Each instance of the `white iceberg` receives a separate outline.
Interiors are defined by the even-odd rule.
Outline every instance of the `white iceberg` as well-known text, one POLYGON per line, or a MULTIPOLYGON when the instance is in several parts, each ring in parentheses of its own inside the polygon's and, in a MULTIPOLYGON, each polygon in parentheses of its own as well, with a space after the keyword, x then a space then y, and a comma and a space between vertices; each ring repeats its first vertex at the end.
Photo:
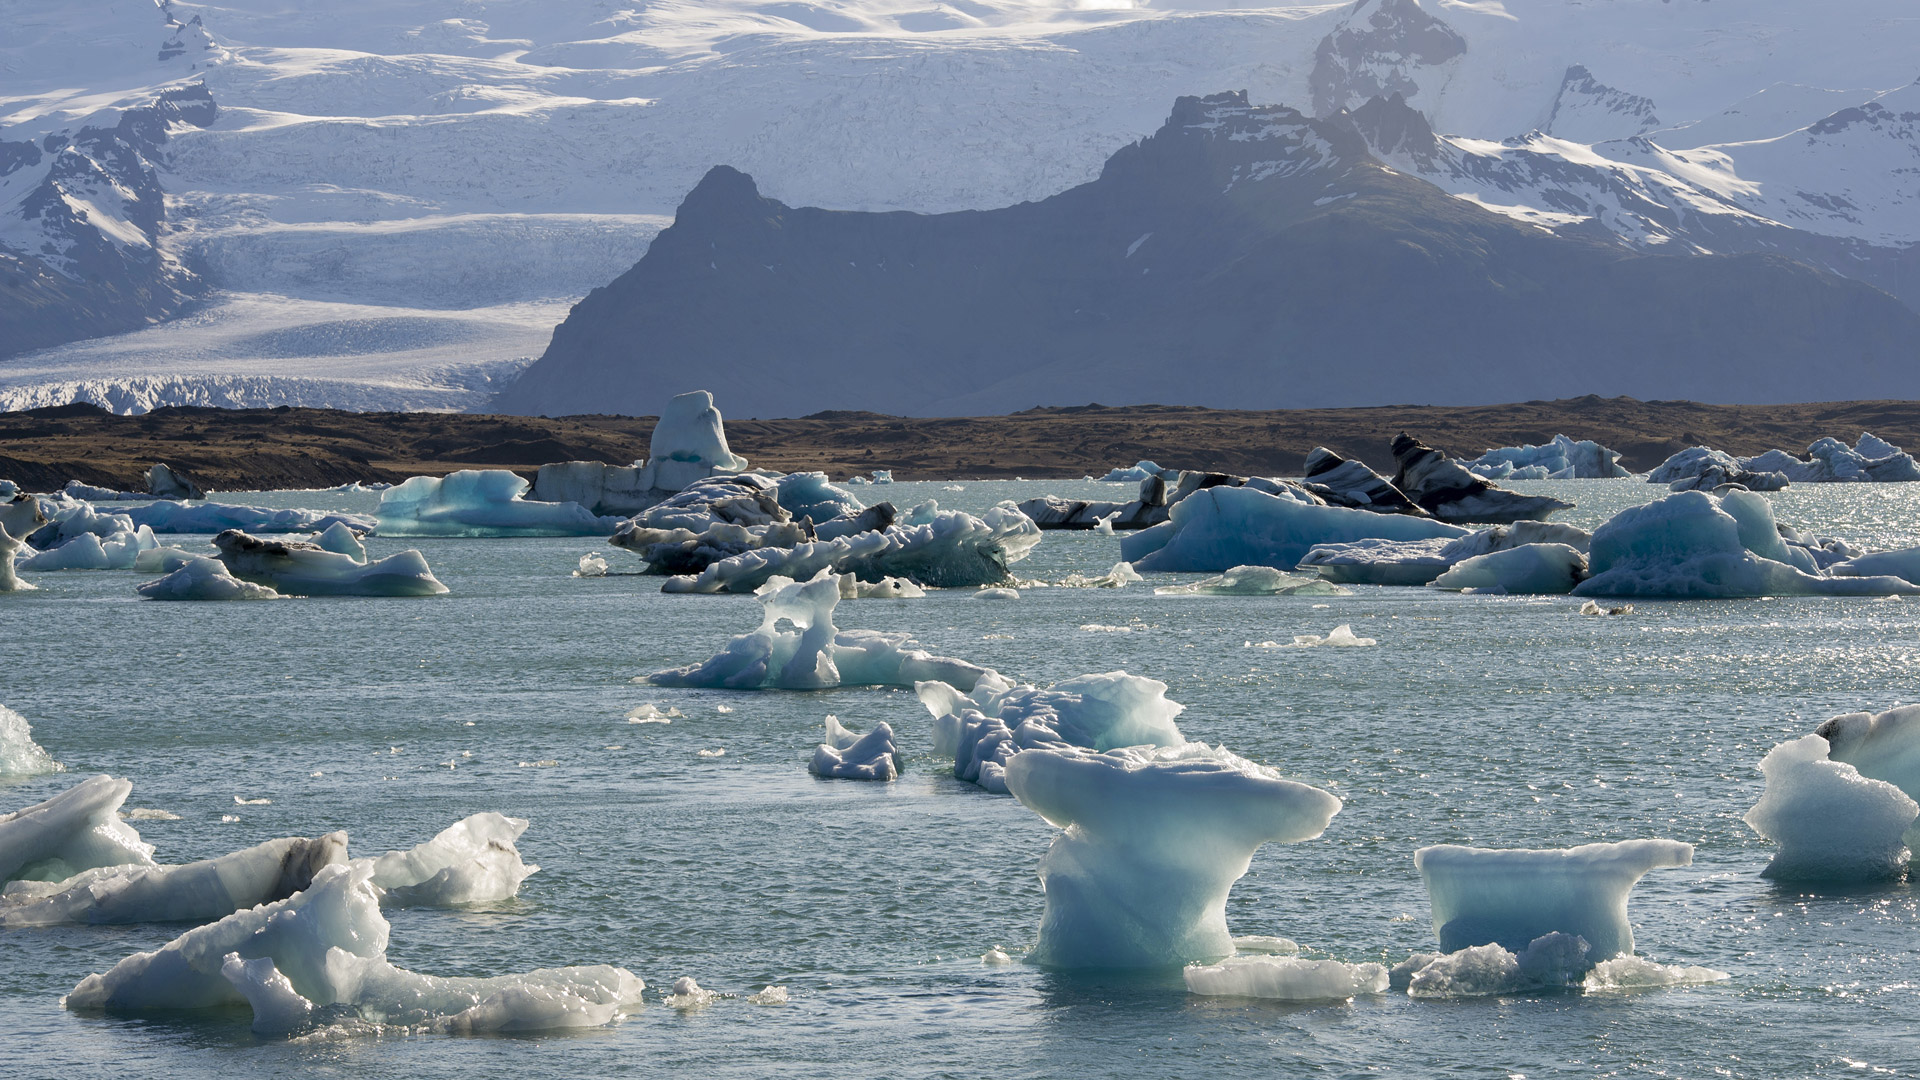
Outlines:
MULTIPOLYGON (((1893 782, 1865 777, 1852 764, 1830 759, 1830 742, 1816 733, 1775 746, 1759 764, 1767 782, 1761 799, 1743 816, 1748 825, 1779 848, 1763 875, 1786 880, 1860 881, 1896 879, 1904 875, 1911 855, 1904 836, 1920 814, 1920 805, 1893 782)), ((1863 739, 1848 747, 1859 753, 1863 739)))
POLYGON ((278 599, 283 595, 272 588, 239 579, 228 573, 225 564, 214 558, 195 557, 162 578, 136 586, 136 590, 143 598, 167 601, 216 601, 278 599))
POLYGON ((64 767, 33 740, 30 725, 26 718, 4 705, 0 705, 0 777, 24 777, 63 771, 64 767))
POLYGON ((800 584, 778 576, 768 580, 756 593, 764 609, 762 625, 753 632, 733 637, 720 652, 702 664, 652 673, 647 679, 658 685, 680 687, 818 689, 838 686, 873 685, 909 686, 928 679, 973 687, 989 670, 956 659, 933 656, 916 647, 909 634, 839 629, 834 625, 833 612, 843 594, 840 577, 823 569, 810 580, 800 584))
POLYGON ((1291 570, 1316 546, 1370 539, 1417 540, 1466 536, 1469 530, 1430 519, 1323 505, 1247 487, 1213 487, 1197 491, 1171 506, 1168 521, 1122 538, 1121 555, 1139 571, 1194 571, 1219 573, 1238 566, 1258 565, 1291 570))
POLYGON ((717 472, 742 472, 748 468, 748 460, 732 452, 725 436, 723 419, 709 391, 694 391, 671 398, 650 436, 648 466, 653 471, 651 488, 679 491, 699 479, 717 472))
POLYGON ((308 887, 321 867, 346 862, 347 834, 336 832, 313 838, 281 838, 213 859, 172 866, 112 866, 93 869, 57 883, 14 882, 0 896, 0 927, 44 926, 65 923, 115 924, 140 922, 211 921, 240 910, 286 898, 308 887))
POLYGON ((459 470, 444 477, 416 476, 382 493, 376 515, 379 535, 390 537, 517 537, 595 535, 609 532, 621 523, 621 518, 598 516, 579 504, 530 501, 523 498, 529 487, 527 480, 508 470, 459 470))
POLYGON ((1569 593, 1585 578, 1588 565, 1587 555, 1565 544, 1528 544, 1473 557, 1457 563, 1430 583, 1430 587, 1448 590, 1494 592, 1533 595, 1561 595, 1569 593))
POLYGON ((368 553, 363 541, 364 533, 358 532, 343 522, 335 522, 308 539, 324 550, 349 556, 357 562, 367 562, 368 553))
POLYGON ((1179 471, 1166 469, 1151 460, 1141 460, 1135 466, 1124 468, 1116 467, 1100 478, 1099 482, 1128 482, 1135 483, 1155 477, 1166 478, 1177 478, 1179 471))
POLYGON ((530 826, 526 819, 513 818, 494 812, 484 812, 464 818, 426 842, 405 851, 393 851, 372 860, 372 884, 384 891, 383 901, 396 906, 446 907, 498 902, 516 896, 522 882, 540 868, 523 862, 514 841, 530 826))
POLYGON ((1526 444, 1489 450, 1473 460, 1462 463, 1471 471, 1486 478, 1522 478, 1519 470, 1538 469, 1540 478, 1560 479, 1623 478, 1633 474, 1617 464, 1621 454, 1590 440, 1574 440, 1563 434, 1556 434, 1550 442, 1542 445, 1526 444))
POLYGON ((1138 968, 1175 966, 1229 956, 1235 949, 1224 918, 1227 895, 1261 844, 1301 842, 1319 836, 1343 804, 1321 789, 1281 778, 1275 771, 1203 743, 1167 747, 1130 746, 1100 754, 1078 749, 1032 749, 1014 756, 1006 767, 1006 787, 1021 803, 1064 832, 1055 838, 1039 868, 1047 897, 1038 940, 1029 958, 1044 966, 1063 968, 1138 968))
POLYGON ((15 559, 25 548, 24 542, 10 534, 4 525, 0 525, 0 594, 29 591, 34 591, 39 587, 23 581, 16 575, 15 559))
POLYGON ((1154 590, 1156 595, 1237 596, 1298 595, 1317 596, 1350 595, 1350 591, 1317 576, 1311 577, 1291 574, 1265 566, 1240 566, 1229 569, 1221 575, 1182 585, 1160 586, 1154 590))
POLYGON ((343 524, 362 533, 373 533, 377 520, 369 515, 293 508, 278 509, 206 502, 191 505, 179 502, 159 501, 145 506, 129 508, 121 513, 135 526, 145 526, 160 534, 213 534, 232 528, 254 533, 312 532, 330 529, 334 524, 343 524))
POLYGON ((1809 445, 1805 458, 1777 449, 1744 459, 1699 445, 1676 453, 1649 473, 1649 482, 1672 485, 1698 481, 1710 472, 1735 483, 1746 483, 1745 475, 1778 474, 1791 483, 1872 482, 1920 482, 1920 467, 1912 456, 1872 434, 1863 432, 1851 449, 1840 440, 1826 436, 1809 445))
POLYGON ((262 539, 236 530, 228 530, 215 537, 218 558, 232 577, 294 596, 422 596, 444 594, 449 590, 433 576, 421 552, 411 549, 367 563, 304 541, 262 539))
POLYGON ((385 957, 391 927, 381 915, 372 864, 363 861, 321 868, 308 889, 282 901, 238 912, 185 933, 158 950, 133 954, 103 973, 87 975, 62 1000, 70 1010, 126 1012, 195 1010, 254 1004, 256 1032, 281 1035, 319 1015, 456 1033, 535 1031, 605 1025, 639 1006, 644 983, 625 969, 608 966, 561 968, 491 978, 427 976, 395 967, 385 957), (309 1008, 301 1009, 292 996, 306 1000, 309 1008))
POLYGON ((833 715, 825 719, 825 741, 819 745, 809 765, 809 772, 819 777, 890 781, 899 775, 898 752, 890 725, 881 722, 865 735, 859 735, 843 727, 833 715))
POLYGON ((137 831, 119 819, 116 813, 132 789, 131 781, 97 774, 42 802, 0 817, 0 883, 19 880, 59 882, 96 867, 129 866, 153 866, 152 846, 141 841, 137 831))
POLYGON ((1359 995, 1384 993, 1389 987, 1388 968, 1378 963, 1349 964, 1334 960, 1312 960, 1289 956, 1233 956, 1212 965, 1190 965, 1182 971, 1189 992, 1206 996, 1234 996, 1296 1001, 1344 1001, 1359 995))
MULTIPOLYGON (((1906 706, 1878 714, 1854 713, 1834 717, 1819 725, 1815 732, 1828 741, 1830 759, 1853 765, 1862 776, 1891 783, 1910 797, 1920 800, 1920 706, 1906 706)), ((1908 835, 1909 846, 1920 844, 1920 827, 1908 835)))
POLYGON ((1174 721, 1185 706, 1165 698, 1166 683, 1120 671, 1071 678, 1045 689, 1029 685, 1016 685, 994 671, 982 676, 969 692, 941 680, 915 683, 916 695, 934 718, 934 754, 952 759, 954 776, 996 793, 1007 793, 1005 767, 1021 752, 1035 748, 1107 750, 1127 746, 1178 747, 1186 742, 1174 721))
POLYGON ((1689 844, 1665 839, 1643 839, 1612 843, 1595 843, 1567 849, 1493 849, 1440 845, 1419 848, 1413 857, 1431 898, 1434 930, 1445 953, 1492 943, 1517 953, 1541 936, 1558 932, 1583 938, 1595 960, 1633 953, 1634 940, 1627 914, 1628 894, 1640 878, 1655 868, 1690 866, 1694 849, 1689 844))

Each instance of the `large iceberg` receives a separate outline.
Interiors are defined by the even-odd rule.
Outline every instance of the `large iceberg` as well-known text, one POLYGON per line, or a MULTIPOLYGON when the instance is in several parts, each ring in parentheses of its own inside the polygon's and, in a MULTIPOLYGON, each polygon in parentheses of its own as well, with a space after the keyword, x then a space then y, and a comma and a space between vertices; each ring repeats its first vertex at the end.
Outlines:
POLYGON ((1541 478, 1556 479, 1622 478, 1632 476, 1631 472, 1618 465, 1619 453, 1590 440, 1574 440, 1563 434, 1556 434, 1550 442, 1542 445, 1527 444, 1488 450, 1477 458, 1462 463, 1472 472, 1489 479, 1517 477, 1517 471, 1523 469, 1539 469, 1541 478))
POLYGON ((529 487, 527 480, 508 470, 460 470, 442 477, 416 476, 382 493, 377 512, 379 535, 393 537, 513 537, 594 535, 608 532, 620 524, 621 518, 597 516, 579 503, 536 502, 523 498, 529 487))
POLYGON ((1649 473, 1649 482, 1673 485, 1715 471, 1740 483, 1739 474, 1779 474, 1792 483, 1862 482, 1920 482, 1920 467, 1912 456, 1872 434, 1862 432, 1853 448, 1833 437, 1822 438, 1809 445, 1805 458, 1777 449, 1750 458, 1739 458, 1701 445, 1679 451, 1649 473))
POLYGON ((1242 565, 1258 565, 1291 571, 1312 548, 1320 545, 1369 539, 1414 540, 1463 537, 1469 530, 1430 519, 1323 505, 1291 494, 1274 494, 1254 488, 1221 486, 1199 490, 1171 506, 1169 521, 1121 539, 1121 556, 1139 571, 1194 571, 1218 573, 1242 565))
POLYGON ((492 978, 427 976, 393 966, 385 956, 391 928, 381 913, 372 863, 360 861, 321 868, 309 888, 284 900, 238 912, 189 931, 155 951, 132 954, 105 972, 86 976, 62 1000, 69 1010, 128 1012, 196 1010, 251 1004, 257 1034, 286 1034, 310 1023, 347 1019, 460 1033, 546 1030, 604 1025, 639 1006, 643 982, 625 969, 608 966, 560 968, 492 978))
POLYGON ((696 575, 669 578, 662 591, 694 593, 752 592, 776 576, 807 581, 822 571, 853 575, 866 582, 896 576, 923 586, 954 587, 1010 584, 1009 565, 1026 557, 1041 537, 1037 525, 1010 504, 1001 504, 977 517, 958 511, 938 511, 925 524, 897 523, 887 529, 798 544, 790 548, 762 547, 712 562, 696 575))
POLYGON ((1076 749, 1035 748, 1015 755, 1006 767, 1006 788, 1024 805, 1064 832, 1055 838, 1039 867, 1046 897, 1038 940, 1029 957, 1040 965, 1062 968, 1150 968, 1223 958, 1235 950, 1224 919, 1226 897, 1262 844, 1300 842, 1319 836, 1343 804, 1337 797, 1218 748, 1188 743, 1172 747, 1130 746, 1100 753, 1076 749))
POLYGON ((1174 720, 1185 707, 1165 697, 1166 683, 1117 671, 1068 679, 1045 689, 1015 683, 989 671, 967 692, 944 681, 931 680, 915 684, 916 695, 934 718, 934 754, 953 760, 953 775, 991 791, 1006 794, 1005 768, 1018 753, 1035 748, 1107 750, 1127 746, 1176 747, 1186 743, 1174 720))
POLYGON ((835 716, 827 716, 825 723, 826 742, 819 744, 809 764, 809 771, 819 777, 890 781, 897 779, 899 757, 891 726, 881 721, 863 736, 842 727, 835 716))
POLYGON ((1774 519, 1770 503, 1762 496, 1746 491, 1729 491, 1722 495, 1689 490, 1621 511, 1594 531, 1590 548, 1589 577, 1574 589, 1574 595, 1694 598, 1781 595, 1891 595, 1920 593, 1920 588, 1897 577, 1851 577, 1822 574, 1817 560, 1805 547, 1785 542, 1774 519))
POLYGON ((377 525, 376 519, 370 515, 293 508, 279 509, 205 502, 191 505, 172 501, 157 501, 145 506, 133 507, 120 512, 134 526, 145 526, 160 534, 202 533, 211 534, 233 528, 254 533, 306 532, 327 529, 339 522, 364 533, 371 533, 377 525))
POLYGON ((1488 554, 1534 544, 1559 544, 1583 553, 1589 550, 1591 535, 1570 525, 1535 521, 1522 521, 1507 525, 1492 526, 1464 536, 1413 541, 1369 540, 1315 545, 1300 561, 1299 568, 1314 570, 1327 580, 1345 583, 1410 586, 1428 584, 1457 563, 1488 554))
POLYGON ((361 562, 346 554, 326 550, 317 544, 303 541, 261 539, 237 530, 228 530, 214 537, 219 559, 232 577, 294 596, 422 596, 444 594, 449 590, 433 576, 421 552, 411 549, 377 560, 361 562))
POLYGON ((529 826, 528 820, 486 811, 460 820, 424 843, 404 851, 392 851, 371 861, 371 883, 383 891, 383 901, 396 906, 448 907, 497 902, 516 896, 522 882, 540 868, 523 862, 515 842, 529 826))
POLYGON ((317 837, 276 839, 217 858, 173 866, 110 866, 93 869, 56 883, 14 882, 0 896, 0 928, 76 923, 109 924, 142 922, 209 921, 264 903, 285 899, 308 887, 320 868, 346 861, 347 834, 336 832, 317 837))
POLYGON ((1431 587, 1450 590, 1535 595, 1561 595, 1569 593, 1586 577, 1588 556, 1567 544, 1536 543, 1476 556, 1457 563, 1433 581, 1431 587))
POLYGON ((839 630, 833 622, 833 611, 842 597, 841 577, 823 569, 809 581, 799 583, 776 576, 755 593, 765 609, 760 627, 730 640, 722 651, 702 664, 657 672, 647 677, 657 685, 683 687, 818 689, 847 685, 910 686, 927 679, 973 687, 990 671, 956 659, 933 656, 916 647, 909 635, 865 630, 839 630))
POLYGON ((0 883, 18 880, 60 882, 93 868, 120 866, 153 866, 152 846, 142 842, 137 832, 116 815, 131 790, 131 781, 98 774, 38 804, 0 816, 0 883))
POLYGON ((541 466, 528 499, 548 503, 573 503, 595 514, 632 515, 715 474, 745 472, 749 461, 731 451, 727 443, 723 420, 708 391, 694 391, 671 398, 650 436, 648 459, 622 467, 595 461, 569 461, 541 466))
MULTIPOLYGON (((1920 705, 1897 708, 1878 714, 1859 712, 1834 717, 1819 725, 1815 732, 1829 742, 1831 760, 1853 765, 1863 776, 1892 783, 1909 796, 1920 801, 1920 705)), ((1920 835, 1910 834, 1909 845, 1920 843, 1920 835)))
POLYGON ((1572 508, 1573 504, 1545 496, 1525 495, 1498 487, 1437 451, 1403 433, 1394 438, 1391 447, 1398 468, 1392 484, 1422 508, 1443 521, 1494 524, 1505 524, 1523 520, 1541 520, 1558 511, 1572 508))
POLYGON ((1489 849, 1440 844, 1417 849, 1414 862, 1429 892, 1435 932, 1444 953, 1494 943, 1511 952, 1522 952, 1537 938, 1557 932, 1582 938, 1596 961, 1634 952, 1633 932, 1627 914, 1628 894, 1641 877, 1655 868, 1690 866, 1694 849, 1689 844, 1665 839, 1645 839, 1611 843, 1594 843, 1568 849, 1489 849))
MULTIPOLYGON (((1830 741, 1816 733, 1775 746, 1759 764, 1767 784, 1761 798, 1743 817, 1748 825, 1779 848, 1763 873, 1770 877, 1793 880, 1860 881, 1896 879, 1905 874, 1910 855, 1905 835, 1920 814, 1920 805, 1893 782, 1864 776, 1853 764, 1830 758, 1830 741)), ((1871 722, 1867 734, 1842 739, 1849 750, 1873 759, 1871 722)))
POLYGON ((4 705, 0 705, 0 777, 23 777, 62 771, 64 767, 33 740, 30 725, 26 718, 4 705))

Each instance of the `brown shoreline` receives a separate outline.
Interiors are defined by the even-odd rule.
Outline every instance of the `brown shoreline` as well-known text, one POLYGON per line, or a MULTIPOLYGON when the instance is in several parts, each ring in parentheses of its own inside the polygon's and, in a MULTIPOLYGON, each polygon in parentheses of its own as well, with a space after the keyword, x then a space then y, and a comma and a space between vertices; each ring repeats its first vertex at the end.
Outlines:
MULTIPOLYGON (((1404 406, 1259 412, 1161 406, 1044 408, 999 417, 907 418, 862 412, 832 412, 795 419, 728 419, 729 443, 756 466, 784 471, 825 470, 835 479, 890 467, 898 480, 986 478, 1077 478, 1149 458, 1166 467, 1297 476, 1305 454, 1320 444, 1391 473, 1387 442, 1402 430, 1455 455, 1475 456, 1486 448, 1544 442, 1559 432, 1619 449, 1628 468, 1645 471, 1678 449, 1703 443, 1742 456, 1780 447, 1800 454, 1814 439, 1832 435, 1851 443, 1864 430, 1920 452, 1920 401, 1867 401, 1772 405, 1722 405, 1593 397, 1472 407, 1404 406)), ((509 468, 529 476, 545 462, 580 459, 626 464, 645 455, 655 418, 610 416, 536 417, 423 413, 359 413, 320 409, 165 408, 140 416, 114 416, 88 405, 0 414, 0 476, 31 490, 55 490, 70 479, 126 490, 143 490, 145 468, 161 459, 182 468, 210 489, 234 490, 333 486, 351 481, 388 482, 464 468, 509 468)))

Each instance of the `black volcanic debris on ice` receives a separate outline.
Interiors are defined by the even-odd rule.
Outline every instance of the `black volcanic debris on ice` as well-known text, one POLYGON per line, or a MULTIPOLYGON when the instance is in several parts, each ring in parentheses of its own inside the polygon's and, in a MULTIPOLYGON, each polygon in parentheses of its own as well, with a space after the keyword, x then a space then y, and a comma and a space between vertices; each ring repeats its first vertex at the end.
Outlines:
POLYGON ((1877 288, 1774 254, 1638 253, 1611 239, 1557 233, 1485 210, 1382 163, 1374 154, 1435 154, 1427 122, 1395 94, 1322 120, 1227 93, 1179 99, 1159 132, 1112 155, 1098 179, 1041 201, 998 209, 925 215, 794 208, 761 196, 751 177, 723 165, 708 172, 638 264, 576 305, 543 357, 497 399, 497 410, 524 414, 645 413, 666 395, 716 383, 734 416, 798 416, 851 403, 901 415, 976 415, 1092 400, 1268 408, 1541 399, 1590 393, 1735 402, 1920 397, 1920 316, 1877 288))

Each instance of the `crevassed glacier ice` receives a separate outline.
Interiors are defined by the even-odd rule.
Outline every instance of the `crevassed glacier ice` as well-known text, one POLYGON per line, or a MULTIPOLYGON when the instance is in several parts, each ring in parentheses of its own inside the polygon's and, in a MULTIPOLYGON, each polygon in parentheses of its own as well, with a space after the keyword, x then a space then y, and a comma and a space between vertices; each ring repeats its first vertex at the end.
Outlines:
POLYGON ((1156 595, 1248 596, 1253 595, 1306 595, 1311 596, 1350 595, 1350 591, 1317 576, 1312 577, 1290 574, 1265 566, 1240 566, 1229 569, 1222 575, 1182 585, 1162 586, 1154 590, 1156 595))
POLYGON ((365 860, 321 868, 309 888, 287 899, 236 913, 183 934, 158 950, 130 955, 105 972, 86 976, 62 1000, 70 1010, 128 1012, 194 1010, 254 1003, 256 1032, 281 1034, 310 1019, 351 1019, 382 1024, 422 1026, 451 1033, 545 1030, 604 1025, 639 1005, 643 982, 624 969, 607 966, 559 968, 491 978, 427 976, 393 966, 385 957, 391 928, 380 912, 373 865, 365 860), (305 1000, 311 1009, 300 1009, 289 994, 305 1000))
POLYGON ((239 579, 228 573, 225 564, 214 558, 195 557, 163 577, 137 586, 136 590, 143 598, 168 601, 214 601, 278 599, 283 595, 272 588, 239 579))
POLYGON ((1589 558, 1590 576, 1573 590, 1580 596, 1711 597, 1751 597, 1769 595, 1887 595, 1916 593, 1920 588, 1897 577, 1836 577, 1823 574, 1807 549, 1783 542, 1765 496, 1734 490, 1721 495, 1689 490, 1621 511, 1594 531, 1589 558))
POLYGON ((0 883, 18 880, 59 882, 96 867, 125 866, 153 866, 152 846, 141 841, 136 830, 119 819, 116 812, 131 791, 132 782, 102 774, 90 777, 45 801, 0 817, 0 883))
POLYGON ((622 518, 597 516, 577 503, 534 502, 523 498, 529 487, 527 480, 508 470, 459 470, 443 477, 416 476, 382 493, 376 514, 379 535, 390 537, 517 537, 595 535, 609 532, 621 523, 622 518))
POLYGON ((1434 930, 1444 952, 1492 943, 1518 953, 1537 938, 1557 931, 1584 939, 1595 961, 1633 952, 1633 933, 1627 914, 1628 894, 1640 878, 1653 869, 1691 865, 1693 849, 1690 844, 1664 839, 1642 839, 1558 849, 1493 849, 1446 845, 1426 846, 1415 851, 1415 864, 1425 883, 1432 906, 1434 930))
POLYGON ((819 777, 890 781, 899 775, 898 754, 891 726, 884 722, 878 723, 866 735, 859 735, 843 727, 833 715, 825 719, 825 741, 819 744, 809 766, 810 772, 819 777))
POLYGON ((1166 683, 1118 671, 1069 679, 1044 689, 1029 685, 1016 685, 997 673, 987 672, 968 693, 941 680, 915 683, 916 695, 934 718, 934 754, 953 759, 953 775, 993 792, 1006 794, 1005 767, 1018 753, 1037 748, 1106 750, 1126 746, 1174 747, 1186 743, 1174 720, 1185 707, 1165 697, 1166 683))
POLYGON ((1026 557, 1042 535, 1032 521, 1009 504, 1001 504, 976 517, 959 511, 939 511, 927 524, 898 524, 886 529, 797 545, 790 548, 762 547, 713 562, 697 575, 669 578, 662 591, 696 593, 753 592, 776 575, 804 581, 825 570, 874 582, 886 577, 904 578, 923 586, 947 588, 1007 584, 1012 580, 1006 567, 1026 557))
POLYGON ((1425 518, 1314 504, 1248 487, 1213 487, 1197 491, 1171 506, 1168 521, 1122 538, 1121 555, 1139 571, 1194 571, 1220 573, 1236 566, 1257 565, 1290 571, 1314 546, 1370 539, 1415 540, 1466 536, 1466 529, 1425 518))
POLYGON ((329 529, 336 524, 343 524, 362 533, 373 533, 378 521, 370 515, 293 508, 278 509, 206 502, 195 504, 166 501, 158 501, 145 506, 129 508, 121 512, 135 526, 145 526, 159 534, 204 533, 211 534, 230 529, 259 533, 311 532, 329 529))
POLYGON ((916 647, 909 635, 865 630, 839 630, 832 615, 842 595, 841 577, 823 569, 807 582, 797 582, 777 576, 768 580, 756 593, 764 609, 761 627, 730 640, 722 651, 702 664, 656 672, 647 677, 657 685, 683 687, 817 689, 846 685, 913 685, 927 679, 973 687, 989 670, 952 658, 933 656, 916 647))
POLYGON ((1064 832, 1054 839, 1039 868, 1046 895, 1039 937, 1029 958, 1042 965, 1060 968, 1145 968, 1182 965, 1229 956, 1235 951, 1225 920, 1225 898, 1261 844, 1301 842, 1319 836, 1343 804, 1321 789, 1284 779, 1273 770, 1204 743, 1163 747, 1129 746, 1102 753, 1078 749, 1031 749, 1014 756, 1006 767, 1006 788, 1024 805, 1064 832))
POLYGON ((1903 836, 1920 814, 1920 805, 1892 782, 1864 777, 1853 764, 1830 759, 1830 741, 1817 734, 1776 745, 1759 764, 1767 783, 1761 799, 1743 815, 1747 825, 1779 846, 1763 875, 1788 880, 1861 881, 1896 879, 1904 875, 1911 854, 1903 836))
POLYGON ((53 884, 14 882, 0 897, 0 927, 38 926, 65 923, 112 924, 142 922, 209 921, 261 904, 284 899, 308 887, 321 867, 346 862, 347 836, 343 831, 317 837, 276 839, 217 858, 180 865, 99 867, 53 884))
POLYGON ((1497 591, 1511 594, 1558 595, 1569 593, 1587 574, 1588 556, 1565 544, 1527 544, 1521 546, 1473 557, 1457 563, 1430 583, 1431 587, 1449 590, 1497 591))
POLYGON ((1183 970, 1184 980, 1190 993, 1209 996, 1232 996, 1301 1001, 1340 1001, 1360 995, 1384 993, 1389 988, 1388 968, 1378 963, 1349 964, 1334 960, 1313 960, 1290 956, 1234 956, 1213 965, 1190 965, 1183 970))
POLYGON ((63 771, 63 767, 33 740, 30 725, 26 718, 4 705, 0 705, 0 777, 23 777, 63 771))
POLYGON ((527 819, 509 817, 495 812, 483 812, 464 818, 426 842, 404 851, 392 851, 371 861, 373 884, 384 891, 383 901, 396 906, 445 907, 497 902, 516 896, 522 882, 540 868, 523 862, 515 843, 530 824, 527 819))
POLYGON ((1617 464, 1621 454, 1590 440, 1574 440, 1563 434, 1556 434, 1550 442, 1542 445, 1527 444, 1488 450, 1477 458, 1462 463, 1471 471, 1490 478, 1517 476, 1518 469, 1535 468, 1543 470, 1540 478, 1560 479, 1587 478, 1624 478, 1633 474, 1617 464), (1500 466, 1506 466, 1508 471, 1500 474, 1500 466))
POLYGON ((226 530, 214 538, 219 560, 234 578, 273 588, 283 594, 301 596, 422 596, 444 594, 449 590, 433 576, 421 552, 411 549, 363 564, 346 555, 326 550, 305 541, 261 539, 237 530, 226 530))

